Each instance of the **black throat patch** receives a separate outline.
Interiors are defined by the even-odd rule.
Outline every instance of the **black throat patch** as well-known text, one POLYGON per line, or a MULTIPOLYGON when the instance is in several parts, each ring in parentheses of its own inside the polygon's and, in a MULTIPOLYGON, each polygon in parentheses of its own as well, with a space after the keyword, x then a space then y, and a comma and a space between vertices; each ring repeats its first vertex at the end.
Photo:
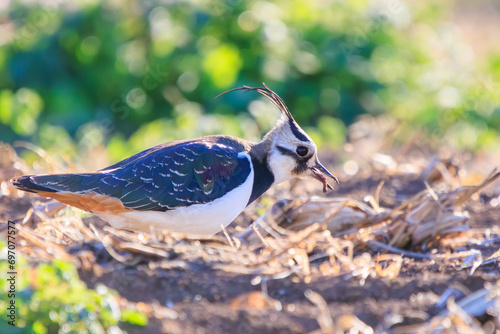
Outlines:
POLYGON ((254 171, 254 179, 251 196, 247 205, 251 203, 259 197, 266 191, 270 188, 274 181, 274 176, 268 165, 267 160, 267 155, 260 159, 253 156, 251 158, 254 171))

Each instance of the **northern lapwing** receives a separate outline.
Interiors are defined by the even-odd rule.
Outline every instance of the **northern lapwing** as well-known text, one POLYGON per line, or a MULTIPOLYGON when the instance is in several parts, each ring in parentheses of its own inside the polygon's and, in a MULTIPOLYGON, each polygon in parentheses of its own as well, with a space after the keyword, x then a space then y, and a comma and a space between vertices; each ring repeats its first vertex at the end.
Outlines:
POLYGON ((99 171, 79 174, 27 175, 10 180, 14 187, 62 202, 93 213, 115 227, 136 231, 167 230, 198 235, 213 235, 232 222, 240 212, 272 186, 295 177, 313 177, 323 183, 323 192, 332 189, 325 176, 339 182, 318 160, 316 146, 312 139, 301 129, 280 97, 264 84, 263 88, 245 86, 230 90, 222 94, 237 90, 255 91, 265 96, 280 110, 282 115, 273 129, 268 132, 259 144, 231 136, 217 135, 165 143, 145 150, 99 171))

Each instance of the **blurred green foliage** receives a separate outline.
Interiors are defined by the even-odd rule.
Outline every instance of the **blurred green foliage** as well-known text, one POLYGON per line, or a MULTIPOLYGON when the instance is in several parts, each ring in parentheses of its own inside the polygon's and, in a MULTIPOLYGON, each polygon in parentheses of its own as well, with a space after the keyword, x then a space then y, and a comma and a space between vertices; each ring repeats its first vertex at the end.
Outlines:
MULTIPOLYGON (((51 263, 43 263, 33 267, 29 265, 24 257, 18 257, 16 263, 16 286, 15 297, 9 297, 10 282, 5 279, 0 280, 0 308, 6 311, 11 299, 15 300, 16 312, 15 328, 6 322, 6 318, 10 321, 4 313, 4 318, 0 323, 0 333, 23 334, 80 333, 125 333, 120 327, 120 322, 127 322, 134 325, 143 326, 147 325, 147 317, 143 314, 131 309, 121 310, 117 300, 117 293, 100 284, 95 290, 86 288, 85 283, 80 280, 75 267, 72 263, 60 260, 55 260, 51 263)), ((11 271, 7 260, 0 258, 0 271, 5 274, 11 271)))
POLYGON ((337 147, 344 142, 347 126, 359 115, 389 113, 414 128, 421 127, 439 136, 448 135, 449 143, 471 149, 495 144, 500 123, 500 94, 495 84, 500 78, 500 56, 478 64, 469 48, 461 42, 455 28, 447 22, 451 1, 420 1, 406 2, 375 0, 312 1, 288 0, 227 0, 149 1, 129 0, 62 2, 56 0, 47 2, 12 0, 1 15, 0 60, 0 140, 11 142, 17 139, 26 139, 43 147, 70 154, 86 152, 99 145, 106 145, 112 161, 164 141, 216 133, 235 135, 254 140, 271 127, 278 115, 272 106, 251 93, 233 93, 214 101, 213 97, 227 89, 243 85, 259 85, 264 81, 283 98, 299 123, 307 127, 319 144, 337 147))

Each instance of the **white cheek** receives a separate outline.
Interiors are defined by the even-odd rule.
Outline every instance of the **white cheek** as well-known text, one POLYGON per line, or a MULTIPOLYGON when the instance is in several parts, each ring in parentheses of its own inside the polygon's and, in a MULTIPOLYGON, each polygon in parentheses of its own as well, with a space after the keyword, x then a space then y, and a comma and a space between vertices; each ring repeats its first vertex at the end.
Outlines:
POLYGON ((270 156, 269 161, 269 166, 274 175, 275 180, 275 184, 277 184, 290 179, 294 177, 292 171, 295 167, 295 160, 291 157, 279 154, 270 156))

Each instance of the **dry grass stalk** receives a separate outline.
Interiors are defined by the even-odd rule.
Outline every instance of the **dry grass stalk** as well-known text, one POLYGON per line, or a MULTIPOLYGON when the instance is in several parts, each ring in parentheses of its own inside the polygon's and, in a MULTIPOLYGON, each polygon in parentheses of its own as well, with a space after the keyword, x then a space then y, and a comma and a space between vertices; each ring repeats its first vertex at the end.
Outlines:
POLYGON ((388 240, 388 245, 404 249, 408 244, 414 248, 424 245, 426 241, 455 232, 464 232, 469 228, 466 224, 469 218, 467 212, 462 211, 462 206, 474 194, 480 191, 497 179, 500 174, 493 172, 480 184, 476 186, 465 186, 451 191, 438 194, 431 188, 416 195, 395 209, 391 210, 380 208, 377 201, 378 195, 374 197, 372 203, 373 209, 360 202, 348 199, 313 199, 307 202, 298 201, 281 201, 258 219, 246 230, 237 237, 245 243, 253 243, 259 240, 249 231, 257 225, 262 227, 266 234, 271 230, 279 234, 280 238, 286 235, 281 231, 299 231, 316 223, 324 224, 332 234, 351 234, 351 238, 358 243, 382 238, 388 240))
POLYGON ((374 330, 356 317, 355 315, 349 314, 345 314, 338 316, 334 319, 332 319, 328 306, 328 304, 322 296, 318 293, 309 289, 304 292, 306 298, 317 307, 319 312, 317 317, 317 321, 321 328, 308 334, 341 334, 348 332, 352 332, 364 334, 373 334, 374 330))
POLYGON ((399 326, 392 330, 397 334, 414 333, 485 333, 481 325, 475 318, 488 313, 496 318, 498 322, 500 312, 499 308, 500 304, 500 287, 497 282, 497 285, 487 287, 479 290, 461 299, 457 303, 450 294, 447 297, 447 308, 431 319, 423 324, 399 326))
POLYGON ((308 289, 304 294, 309 300, 312 303, 318 308, 319 313, 317 317, 318 324, 320 325, 321 331, 323 334, 335 333, 335 330, 332 317, 331 318, 330 312, 328 308, 328 304, 322 296, 318 293, 308 289))
POLYGON ((32 243, 38 247, 43 250, 52 257, 69 261, 73 261, 74 260, 73 256, 67 253, 63 246, 58 243, 55 239, 47 235, 36 232, 30 228, 19 225, 16 226, 19 231, 19 236, 28 241, 32 243))

